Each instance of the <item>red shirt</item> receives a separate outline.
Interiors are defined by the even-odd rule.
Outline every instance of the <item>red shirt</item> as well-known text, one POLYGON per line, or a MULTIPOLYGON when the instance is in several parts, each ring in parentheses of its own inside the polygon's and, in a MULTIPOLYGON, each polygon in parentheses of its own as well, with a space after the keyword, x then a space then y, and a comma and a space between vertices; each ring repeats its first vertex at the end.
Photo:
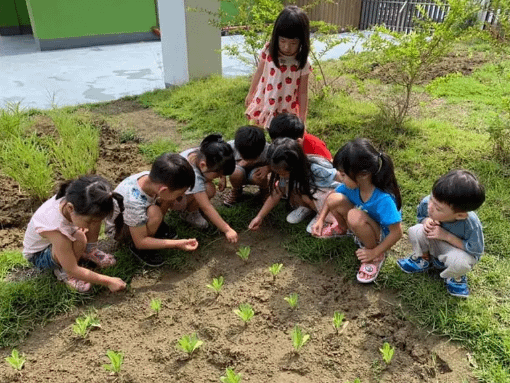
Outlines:
POLYGON ((305 154, 312 154, 322 156, 332 162, 332 156, 326 145, 324 141, 321 140, 315 136, 311 135, 312 134, 305 133, 303 137, 303 150, 305 154))

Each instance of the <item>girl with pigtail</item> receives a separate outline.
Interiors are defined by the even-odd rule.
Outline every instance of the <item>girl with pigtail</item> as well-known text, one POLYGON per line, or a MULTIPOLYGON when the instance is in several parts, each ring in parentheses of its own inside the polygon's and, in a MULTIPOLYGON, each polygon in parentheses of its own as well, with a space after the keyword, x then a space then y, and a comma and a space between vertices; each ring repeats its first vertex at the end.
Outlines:
MULTIPOLYGON (((86 292, 90 290, 92 284, 98 284, 106 286, 113 292, 126 288, 126 283, 119 278, 103 275, 78 265, 79 260, 88 260, 103 268, 115 265, 116 261, 114 257, 98 249, 97 244, 100 228, 103 220, 109 215, 113 213, 115 200, 122 211, 123 207, 123 200, 122 196, 114 192, 110 184, 103 177, 92 175, 64 182, 56 195, 41 205, 34 214, 29 223, 24 237, 23 250, 24 257, 39 269, 52 269, 58 279, 79 292, 86 292)), ((115 225, 119 233, 123 224, 122 213, 115 220, 115 225)))
POLYGON ((340 149, 334 158, 333 165, 339 171, 342 184, 336 188, 336 192, 329 195, 319 216, 312 228, 312 234, 318 237, 322 235, 325 218, 330 211, 337 221, 338 231, 343 232, 352 231, 356 237, 360 247, 356 252, 357 258, 362 262, 357 275, 358 282, 369 283, 375 281, 385 260, 385 254, 402 236, 401 197, 399 187, 394 172, 393 162, 387 154, 377 151, 368 140, 359 138, 349 142, 340 149))

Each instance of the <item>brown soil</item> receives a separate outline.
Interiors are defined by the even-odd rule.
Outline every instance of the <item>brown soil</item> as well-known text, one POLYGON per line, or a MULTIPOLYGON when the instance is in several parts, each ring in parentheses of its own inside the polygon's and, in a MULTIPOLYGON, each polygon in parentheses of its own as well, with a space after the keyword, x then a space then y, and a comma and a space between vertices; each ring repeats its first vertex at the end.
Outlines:
MULTIPOLYGON (((102 329, 90 332, 86 340, 77 339, 70 328, 75 318, 88 309, 83 307, 70 314, 61 316, 35 331, 17 348, 28 357, 22 374, 14 373, 6 363, 0 364, 0 382, 141 382, 217 382, 228 366, 243 374, 243 382, 265 382, 320 383, 353 381, 358 377, 364 382, 446 382, 475 381, 470 372, 466 351, 455 343, 431 335, 408 322, 395 293, 356 283, 353 275, 340 276, 327 261, 319 266, 304 263, 282 249, 282 235, 266 227, 260 232, 241 232, 240 244, 251 246, 252 254, 246 263, 235 255, 237 247, 219 238, 190 256, 192 261, 186 272, 175 272, 165 268, 142 272, 133 278, 130 291, 117 294, 102 293, 93 300, 102 329), (190 359, 175 347, 180 336, 196 332, 204 344, 190 359), (111 376, 101 367, 108 362, 105 354, 108 349, 125 352, 125 361, 120 376, 111 376), (311 339, 298 354, 293 351, 289 332, 298 324, 311 339), (253 319, 246 327, 232 311, 241 303, 250 303, 256 312, 253 319), (392 365, 384 366, 379 350, 385 340, 396 348, 392 365), (218 297, 204 286, 220 274, 225 278, 225 286, 218 297), (347 323, 338 335, 334 330, 331 321, 335 310, 345 313, 347 323), (267 267, 274 262, 284 263, 284 269, 273 284, 267 267), (163 307, 159 316, 152 315, 148 304, 152 298, 162 299, 163 307), (299 293, 299 307, 292 311, 283 298, 293 292, 299 293)), ((120 143, 119 129, 153 126, 167 137, 179 137, 173 124, 131 101, 118 101, 95 112, 96 123, 101 127, 101 157, 96 171, 116 184, 126 176, 149 167, 140 155, 134 142, 120 143), (103 113, 113 114, 116 107, 116 122, 103 113)), ((21 249, 23 230, 38 202, 27 197, 12 180, 2 177, 0 181, 1 249, 21 249)), ((3 349, 0 356, 6 357, 11 350, 3 349)), ((147 130, 147 137, 158 135, 147 130)), ((394 262, 394 251, 387 262, 394 262)), ((36 127, 49 123, 43 119, 36 127)))

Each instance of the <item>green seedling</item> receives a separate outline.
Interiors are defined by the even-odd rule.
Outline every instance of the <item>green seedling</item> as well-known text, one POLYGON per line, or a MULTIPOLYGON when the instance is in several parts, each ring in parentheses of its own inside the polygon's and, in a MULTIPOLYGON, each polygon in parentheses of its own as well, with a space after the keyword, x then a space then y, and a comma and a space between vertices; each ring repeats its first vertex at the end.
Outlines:
POLYGON ((103 365, 103 366, 106 371, 110 371, 111 373, 116 374, 120 373, 124 358, 124 354, 121 352, 117 352, 112 350, 108 350, 106 354, 110 361, 110 362, 109 366, 108 364, 103 365))
POLYGON ((101 328, 100 324, 98 320, 94 315, 90 314, 83 317, 76 318, 75 323, 72 327, 74 333, 82 338, 86 338, 91 328, 101 328))
POLYGON ((284 300, 288 302, 291 308, 294 309, 298 306, 298 294, 296 293, 292 293, 288 296, 283 298, 285 299, 284 300))
POLYGON ((291 336, 294 348, 298 353, 305 343, 309 340, 310 336, 309 334, 303 334, 302 330, 297 326, 295 326, 291 333, 291 336))
POLYGON ((249 257, 251 250, 252 249, 248 246, 241 246, 236 253, 239 257, 245 261, 247 261, 249 257))
POLYGON ((206 286, 211 289, 213 290, 219 295, 224 283, 224 278, 221 276, 217 277, 219 278, 213 278, 213 280, 211 284, 207 284, 206 286))
POLYGON ((391 347, 389 343, 387 342, 386 342, 382 345, 384 346, 378 350, 381 352, 384 362, 388 365, 390 364, 394 355, 394 347, 391 347))
POLYGON ((240 382, 242 377, 241 374, 237 374, 230 368, 226 368, 226 376, 224 376, 220 377, 221 382, 226 383, 238 383, 240 382))
POLYGON ((9 364, 11 367, 17 371, 21 371, 24 365, 26 359, 24 355, 20 355, 17 349, 13 349, 10 357, 6 357, 5 359, 9 364))
MULTIPOLYGON (((352 382, 355 383, 361 383, 361 380, 358 378, 357 378, 352 382)), ((351 383, 348 381, 346 382, 344 383, 351 383)))
POLYGON ((177 347, 188 354, 191 358, 191 356, 195 350, 199 348, 203 343, 203 341, 199 340, 196 335, 197 334, 192 334, 190 335, 185 335, 180 339, 179 339, 177 347))
POLYGON ((155 312, 156 316, 158 316, 161 309, 162 302, 160 299, 154 298, 150 300, 150 308, 155 312))
POLYGON ((276 279, 276 276, 279 274, 283 267, 283 264, 274 263, 276 264, 272 264, 269 268, 269 272, 270 271, 273 277, 273 283, 276 279))
POLYGON ((335 310, 333 318, 333 324, 336 331, 338 334, 340 327, 341 327, 343 322, 344 322, 345 316, 343 313, 337 312, 335 310))
POLYGON ((241 304, 239 305, 239 309, 234 310, 234 313, 240 317, 245 323, 245 325, 247 325, 254 315, 254 311, 250 304, 246 303, 245 304, 241 304))

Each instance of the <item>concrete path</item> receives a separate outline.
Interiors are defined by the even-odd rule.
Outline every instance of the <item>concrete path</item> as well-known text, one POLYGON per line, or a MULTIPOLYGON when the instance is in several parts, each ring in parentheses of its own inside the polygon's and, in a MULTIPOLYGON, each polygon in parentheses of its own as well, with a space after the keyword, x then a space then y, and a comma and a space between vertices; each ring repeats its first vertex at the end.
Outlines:
MULTIPOLYGON (((108 101, 131 95, 138 95, 148 91, 164 88, 161 42, 148 42, 40 52, 36 50, 35 42, 31 35, 0 36, 0 109, 12 103, 20 103, 22 108, 50 109, 53 105, 59 107, 64 106, 108 101)), ((228 77, 251 74, 254 67, 250 65, 222 53, 222 75, 228 77)), ((341 37, 347 37, 349 41, 339 45, 328 52, 323 59, 338 58, 354 45, 357 51, 360 45, 352 34, 342 34, 341 37)), ((242 36, 224 36, 222 40, 222 46, 229 44, 239 44, 242 40, 242 36)), ((321 45, 317 44, 316 49, 321 50, 321 45)))

